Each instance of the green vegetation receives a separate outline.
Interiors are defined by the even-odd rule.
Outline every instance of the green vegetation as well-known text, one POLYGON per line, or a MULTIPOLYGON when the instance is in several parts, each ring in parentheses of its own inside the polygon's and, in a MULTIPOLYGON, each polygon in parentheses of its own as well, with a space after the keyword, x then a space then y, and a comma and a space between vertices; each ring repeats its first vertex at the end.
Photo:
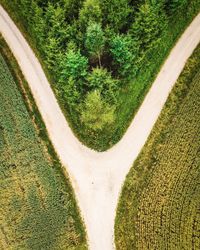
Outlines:
POLYGON ((19 249, 75 249, 80 250, 87 249, 85 233, 76 203, 74 195, 68 177, 62 168, 48 139, 46 131, 29 91, 27 89, 27 85, 16 63, 1 37, 0 42, 0 48, 14 75, 12 76, 5 61, 0 54, 0 158, 0 198, 1 202, 0 207, 0 221, 1 225, 0 236, 0 249, 10 250, 19 249))
POLYGON ((115 240, 117 249, 156 249, 160 250, 165 249, 174 250, 191 249, 198 250, 200 243, 199 231, 200 221, 199 211, 200 203, 200 187, 199 183, 200 173, 200 156, 199 152, 200 144, 200 125, 199 121, 200 113, 200 45, 199 46, 189 60, 184 70, 171 93, 165 106, 142 152, 134 164, 127 177, 120 197, 115 224, 115 240))
POLYGON ((105 39, 104 34, 102 30, 101 25, 97 23, 92 23, 87 27, 86 34, 85 43, 85 47, 88 53, 91 57, 91 60, 98 58, 99 66, 100 68, 101 66, 101 55, 102 57, 103 50, 105 43, 105 39))
POLYGON ((21 28, 39 57, 65 114, 73 130, 85 144, 97 150, 104 150, 116 143, 123 135, 165 59, 176 40, 198 12, 200 8, 200 0, 166 0, 155 1, 145 0, 96 0, 60 0, 56 1, 50 0, 12 0, 0 0, 5 7, 21 28), (92 91, 100 91, 101 100, 114 108, 114 121, 108 130, 105 125, 96 130, 82 119, 81 108, 92 91), (99 89, 100 82, 91 88, 90 82, 91 74, 98 79, 99 75, 92 73, 98 71, 107 72, 110 77, 109 83, 117 83, 115 89, 105 84, 99 89))
POLYGON ((107 126, 112 125, 114 121, 114 111, 115 107, 109 105, 109 104, 102 100, 100 91, 96 90, 94 91, 89 93, 86 97, 85 103, 82 105, 81 110, 81 120, 86 127, 94 131, 103 129, 107 126))

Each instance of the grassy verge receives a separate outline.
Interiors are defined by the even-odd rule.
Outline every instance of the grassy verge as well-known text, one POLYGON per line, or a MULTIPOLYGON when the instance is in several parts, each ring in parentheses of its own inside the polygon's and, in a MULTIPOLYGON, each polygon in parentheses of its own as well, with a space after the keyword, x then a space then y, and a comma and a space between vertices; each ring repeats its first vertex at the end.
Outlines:
POLYGON ((169 24, 165 32, 156 46, 146 53, 141 63, 141 68, 134 80, 129 83, 126 87, 121 90, 118 97, 118 108, 116 112, 116 119, 115 123, 112 127, 104 129, 104 130, 98 133, 93 133, 85 128, 80 122, 79 117, 77 112, 70 112, 65 102, 62 97, 58 95, 58 91, 56 89, 53 77, 49 71, 48 71, 43 59, 42 53, 34 40, 29 33, 26 25, 16 11, 10 7, 13 6, 5 0, 0 1, 7 10, 24 35, 35 52, 41 63, 48 79, 51 84, 57 98, 70 126, 77 137, 86 145, 98 151, 103 151, 109 148, 120 140, 130 124, 134 116, 141 104, 144 98, 170 51, 182 33, 199 11, 200 7, 200 1, 192 1, 190 5, 186 9, 182 9, 173 17, 169 20, 169 24))
POLYGON ((3 56, 0 61, 1 80, 0 103, 0 145, 1 191, 0 220, 1 220, 0 243, 0 249, 87 249, 86 236, 82 222, 76 203, 74 194, 67 174, 62 167, 50 142, 44 125, 33 99, 27 84, 15 60, 1 36, 0 41, 0 51, 3 56))
POLYGON ((188 61, 181 75, 172 91, 164 108, 147 142, 138 158, 129 173, 124 184, 119 202, 115 224, 115 240, 117 249, 156 249, 160 250, 165 249, 198 249, 200 243, 198 235, 199 222, 199 216, 198 211, 200 196, 200 191, 198 183, 200 174, 199 169, 200 160, 199 155, 199 140, 200 128, 199 124, 200 110, 199 108, 200 104, 200 45, 188 61))

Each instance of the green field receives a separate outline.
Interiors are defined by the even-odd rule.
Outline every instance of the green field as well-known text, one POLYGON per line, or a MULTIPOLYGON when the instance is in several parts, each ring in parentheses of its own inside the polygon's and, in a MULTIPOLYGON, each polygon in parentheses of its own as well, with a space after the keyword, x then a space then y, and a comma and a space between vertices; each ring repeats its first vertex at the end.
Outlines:
MULTIPOLYGON (((20 28, 37 55, 54 90, 61 107, 73 131, 82 142, 88 146, 98 151, 104 151, 119 141, 125 132, 142 102, 152 83, 173 46, 185 29, 197 14, 200 9, 200 0, 185 1, 169 0, 155 1, 103 0, 99 1, 91 0, 59 0, 55 2, 50 0, 40 1, 36 1, 18 0, 13 1, 5 0, 0 0, 11 16, 20 28), (115 110, 112 123, 105 125, 100 129, 94 129, 81 120, 81 112, 85 112, 82 104, 86 101, 87 94, 100 89, 101 93, 101 97, 104 102, 108 102, 108 98, 115 110), (101 26, 104 33, 105 43, 102 54, 102 66, 100 67, 95 59, 91 57, 85 45, 87 29, 90 18, 101 26), (133 59, 124 62, 117 66, 112 54, 110 45, 114 39, 119 36, 128 40, 131 45, 129 49, 120 51, 120 44, 119 47, 119 58, 124 56, 130 58, 129 53, 133 59), (94 68, 100 68, 111 72, 111 82, 118 82, 117 86, 110 91, 108 86, 100 84, 101 81, 95 81, 95 87, 89 80, 94 68), (119 73, 124 64, 131 66, 123 78, 119 73), (67 59, 67 55, 71 55, 76 52, 75 61, 67 59), (142 12, 143 7, 150 11, 148 15, 142 12), (84 78, 78 74, 84 67, 84 78), (81 59, 89 64, 80 66, 81 59), (138 52, 134 45, 136 41, 139 43, 138 52), (115 101, 111 100, 110 96, 114 96, 115 101), (76 49, 70 49, 67 47, 76 47, 76 49), (71 70, 73 74, 69 77, 71 70), (72 65, 69 67, 69 60, 72 65), (76 71, 77 66, 80 70, 76 71), (137 27, 136 33, 134 27, 137 27)), ((98 122, 103 116, 102 111, 97 114, 91 112, 98 122)))
MULTIPOLYGON (((0 54, 0 191, 0 225, 0 249, 11 250, 17 250, 62 249, 87 249, 85 231, 81 220, 72 189, 68 178, 50 146, 50 142, 47 143, 47 137, 45 138, 43 130, 43 139, 40 135, 40 128, 34 120, 30 110, 27 110, 27 104, 19 91, 20 83, 25 82, 22 78, 20 82, 14 81, 6 63, 0 54)), ((13 72, 18 70, 18 76, 14 75, 14 79, 19 76, 19 70, 15 64, 13 72)))
POLYGON ((184 70, 176 84, 142 152, 134 164, 127 177, 121 193, 121 197, 119 202, 115 224, 115 239, 116 245, 118 250, 127 249, 153 249, 160 250, 167 249, 171 250, 194 249, 198 250, 200 246, 200 187, 199 183, 200 177, 200 59, 200 45, 189 60, 184 70))

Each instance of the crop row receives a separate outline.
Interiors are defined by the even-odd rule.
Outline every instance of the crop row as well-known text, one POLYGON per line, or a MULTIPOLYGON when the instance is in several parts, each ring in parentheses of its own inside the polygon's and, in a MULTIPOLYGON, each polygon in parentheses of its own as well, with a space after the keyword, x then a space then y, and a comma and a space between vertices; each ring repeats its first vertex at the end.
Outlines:
POLYGON ((200 91, 199 78, 195 87, 182 109, 172 124, 173 131, 163 143, 155 156, 156 160, 155 167, 156 171, 152 173, 148 186, 143 191, 141 198, 136 221, 138 236, 137 249, 194 249, 195 243, 193 228, 193 224, 197 209, 198 203, 197 197, 199 176, 199 161, 198 157, 200 127, 199 122, 200 112, 199 108, 200 104, 200 95, 197 100, 196 94, 200 91), (191 239, 187 239, 190 235, 191 239))

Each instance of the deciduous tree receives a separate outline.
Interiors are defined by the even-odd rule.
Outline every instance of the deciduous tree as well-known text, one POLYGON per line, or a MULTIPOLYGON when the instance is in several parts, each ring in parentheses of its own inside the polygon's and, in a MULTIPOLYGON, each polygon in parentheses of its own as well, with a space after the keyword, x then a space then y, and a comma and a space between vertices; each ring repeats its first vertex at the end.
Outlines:
POLYGON ((104 101, 101 96, 100 91, 96 90, 91 92, 86 96, 86 97, 85 101, 81 108, 81 114, 80 118, 85 127, 91 130, 96 131, 101 130, 108 126, 112 125, 115 119, 115 113, 114 115, 115 107, 115 106, 109 104, 104 101))
POLYGON ((85 46, 88 52, 92 57, 97 58, 98 58, 99 64, 100 68, 101 66, 101 56, 103 52, 103 49, 105 44, 105 40, 104 33, 99 23, 90 23, 87 29, 86 34, 85 46))

